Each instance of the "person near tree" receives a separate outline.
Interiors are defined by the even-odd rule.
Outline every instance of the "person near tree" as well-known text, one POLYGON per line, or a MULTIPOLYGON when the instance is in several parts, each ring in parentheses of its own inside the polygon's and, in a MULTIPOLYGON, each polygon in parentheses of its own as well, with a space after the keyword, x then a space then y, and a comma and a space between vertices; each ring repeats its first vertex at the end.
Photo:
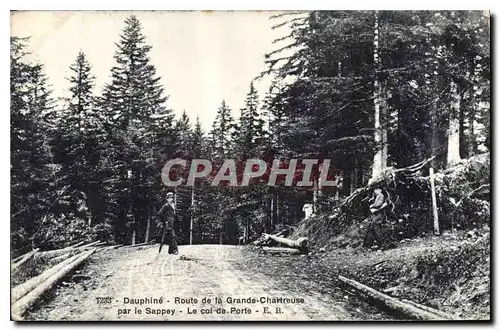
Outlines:
POLYGON ((175 206, 174 201, 174 192, 168 192, 166 196, 167 201, 158 213, 159 219, 159 224, 158 224, 161 229, 161 235, 159 251, 158 253, 160 253, 164 244, 167 243, 169 247, 168 250, 168 254, 178 254, 178 247, 176 235, 175 230, 175 224, 177 219, 177 215, 175 206))

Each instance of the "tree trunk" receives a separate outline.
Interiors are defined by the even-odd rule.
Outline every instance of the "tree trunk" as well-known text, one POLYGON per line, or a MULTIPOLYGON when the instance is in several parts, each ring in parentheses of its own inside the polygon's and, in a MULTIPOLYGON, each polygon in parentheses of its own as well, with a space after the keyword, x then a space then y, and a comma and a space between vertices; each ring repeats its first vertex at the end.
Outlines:
MULTIPOLYGON (((437 135, 437 101, 433 101, 431 105, 431 153, 430 157, 432 157, 438 155, 438 151, 437 146, 438 146, 437 135)), ((437 164, 436 159, 435 157, 431 162, 431 166, 437 168, 437 164)))
POLYGON ((38 252, 39 248, 37 248, 24 256, 22 259, 15 263, 11 264, 11 272, 13 272, 20 266, 30 259, 38 252))
POLYGON ((350 193, 348 194, 351 194, 357 189, 358 185, 359 171, 357 159, 356 159, 354 163, 354 165, 350 170, 350 193))
POLYGON ((189 244, 192 245, 193 241, 193 225, 194 221, 195 205, 195 195, 194 186, 193 184, 191 195, 191 210, 190 217, 189 240, 189 244))
MULTIPOLYGON (((323 170, 323 164, 322 164, 318 166, 317 183, 317 196, 318 198, 322 197, 323 193, 323 186, 321 178, 321 174, 323 170)), ((324 171, 328 171, 328 169, 327 169, 324 171)), ((324 177, 327 178, 327 177, 328 176, 324 177)))
POLYGON ((263 234, 264 236, 264 240, 272 240, 276 242, 284 245, 291 248, 296 248, 300 250, 302 252, 307 252, 308 248, 308 239, 304 237, 298 238, 297 240, 287 239, 289 238, 284 238, 273 235, 267 234, 263 234))
POLYGON ((276 194, 276 215, 275 222, 276 224, 280 223, 280 217, 279 200, 279 196, 280 195, 276 194))
POLYGON ((460 109, 459 122, 459 135, 460 145, 459 150, 461 158, 467 158, 469 154, 468 142, 466 139, 465 128, 466 130, 465 119, 465 106, 462 102, 460 109))
POLYGON ((313 180, 313 213, 315 213, 317 212, 318 202, 318 180, 319 179, 315 178, 313 180))
POLYGON ((468 121, 469 127, 468 151, 468 157, 473 157, 476 153, 476 140, 474 123, 475 119, 475 115, 476 107, 475 102, 474 105, 469 111, 468 121))
POLYGON ((274 229, 274 197, 272 194, 270 202, 270 227, 273 231, 274 229))
POLYGON ((387 139, 386 132, 384 128, 384 121, 380 121, 382 120, 386 111, 380 109, 386 105, 382 101, 383 91, 379 76, 381 67, 381 64, 379 50, 379 26, 378 11, 375 11, 374 38, 373 42, 375 78, 374 79, 374 137, 374 156, 372 168, 372 173, 371 182, 381 175, 384 170, 387 163, 387 145, 385 140, 387 139))
POLYGON ((145 239, 144 241, 145 243, 149 242, 150 233, 151 219, 151 214, 149 213, 147 220, 145 235, 145 239))
POLYGON ((387 168, 388 154, 388 106, 386 98, 386 81, 378 83, 380 84, 380 91, 379 95, 381 123, 380 122, 381 136, 381 144, 382 144, 381 148, 382 152, 381 163, 381 168, 383 172, 387 168))
POLYGON ((455 82, 451 82, 451 92, 452 98, 449 117, 448 140, 447 166, 451 166, 460 161, 460 143, 459 126, 460 104, 460 96, 458 92, 457 85, 455 82))
POLYGON ((300 250, 295 248, 275 247, 264 247, 262 248, 265 253, 276 254, 281 254, 298 255, 302 252, 298 251, 300 250))

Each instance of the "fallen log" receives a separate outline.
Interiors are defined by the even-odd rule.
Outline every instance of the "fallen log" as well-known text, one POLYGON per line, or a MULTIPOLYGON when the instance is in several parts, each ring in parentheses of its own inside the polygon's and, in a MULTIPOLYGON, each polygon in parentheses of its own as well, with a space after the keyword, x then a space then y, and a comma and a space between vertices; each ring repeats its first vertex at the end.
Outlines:
POLYGON ((444 319, 451 320, 460 320, 460 318, 446 313, 438 310, 434 308, 430 307, 417 303, 411 301, 406 299, 401 299, 401 301, 411 304, 421 309, 434 313, 434 314, 442 316, 444 319))
POLYGON ((11 310, 12 318, 15 320, 22 320, 22 315, 38 300, 41 295, 50 289, 58 282, 70 272, 73 270, 84 261, 92 254, 97 250, 95 249, 90 250, 90 251, 83 253, 75 260, 65 265, 59 270, 54 274, 41 283, 28 293, 12 305, 11 310))
POLYGON ((449 320, 442 315, 439 315, 433 312, 419 308, 412 304, 399 300, 365 285, 351 279, 341 276, 337 277, 341 282, 351 286, 360 292, 386 307, 403 315, 412 318, 419 320, 449 320))
POLYGON ((98 244, 102 242, 99 240, 92 242, 79 247, 77 247, 77 249, 81 249, 86 248, 93 247, 98 244))
POLYGON ((68 247, 75 248, 81 246, 85 244, 85 241, 81 241, 76 244, 70 246, 68 247))
POLYGON ((24 257, 17 262, 11 264, 11 272, 14 272, 17 268, 23 264, 35 255, 39 250, 39 248, 38 248, 26 254, 25 255, 24 257))
POLYGON ((11 263, 15 263, 19 261, 25 256, 30 253, 28 252, 26 253, 25 253, 11 260, 11 263))
POLYGON ((253 245, 262 245, 264 241, 264 237, 265 239, 264 235, 261 235, 258 239, 250 243, 253 245))
POLYGON ((12 258, 12 263, 16 263, 18 262, 33 251, 32 251, 25 253, 13 259, 12 258))
POLYGON ((17 301, 44 281, 56 273, 61 269, 68 264, 72 262, 85 253, 81 253, 80 255, 76 255, 67 259, 52 267, 45 271, 39 275, 30 279, 23 283, 13 288, 11 292, 11 304, 17 301))
POLYGON ((149 245, 153 245, 154 244, 148 242, 146 243, 141 243, 133 245, 129 245, 123 246, 124 248, 137 247, 149 245))
POLYGON ((98 252, 110 250, 115 248, 115 245, 110 246, 101 247, 96 251, 98 252))
POLYGON ((80 246, 75 246, 75 245, 59 249, 40 252, 39 252, 35 255, 40 258, 46 259, 50 259, 60 255, 62 255, 74 250, 81 251, 90 248, 102 242, 99 240, 94 242, 93 242, 80 246))
POLYGON ((308 239, 304 237, 301 237, 296 240, 294 240, 286 238, 278 237, 274 235, 264 234, 265 238, 267 239, 265 240, 270 239, 276 242, 291 248, 295 248, 299 249, 301 253, 307 253, 308 249, 308 239))
MULTIPOLYGON (((252 242, 250 243, 253 245, 265 245, 269 240, 269 238, 267 238, 265 233, 263 233, 259 238, 252 242)), ((286 228, 272 235, 280 237, 286 237, 287 234, 291 232, 291 229, 290 228, 286 228)))
POLYGON ((263 251, 266 253, 273 254, 282 254, 280 253, 292 255, 297 255, 301 254, 300 250, 295 248, 281 247, 263 247, 263 251))
POLYGON ((56 264, 61 262, 69 258, 71 254, 71 252, 69 252, 62 255, 58 256, 57 256, 51 259, 50 262, 56 264))

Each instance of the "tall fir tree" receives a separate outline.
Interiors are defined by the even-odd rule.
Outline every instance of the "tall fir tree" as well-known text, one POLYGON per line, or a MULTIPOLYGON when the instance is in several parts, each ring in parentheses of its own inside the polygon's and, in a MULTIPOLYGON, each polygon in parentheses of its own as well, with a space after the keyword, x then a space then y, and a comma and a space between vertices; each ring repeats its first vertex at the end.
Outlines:
POLYGON ((245 100, 245 107, 241 109, 241 115, 239 121, 237 144, 237 149, 241 154, 242 158, 245 159, 253 155, 258 155, 263 144, 264 132, 264 120, 261 115, 259 108, 259 98, 258 93, 254 86, 253 82, 251 82, 250 87, 245 100))
POLYGON ((223 100, 217 112, 214 124, 213 130, 216 137, 215 144, 215 148, 220 158, 225 158, 229 157, 232 150, 232 139, 234 131, 234 125, 235 125, 231 110, 224 100, 223 100))
POLYGON ((110 212, 115 220, 115 233, 121 243, 128 240, 133 242, 141 239, 148 230, 146 225, 148 220, 161 203, 164 188, 159 175, 167 159, 171 157, 174 151, 173 112, 165 106, 166 98, 155 68, 150 62, 149 53, 152 47, 146 44, 146 38, 142 32, 142 26, 136 16, 132 15, 125 20, 125 27, 120 37, 115 56, 116 64, 111 70, 111 83, 105 86, 100 104, 106 115, 109 139, 108 157, 109 176, 113 177, 112 185, 107 188, 113 202, 110 212))
POLYGON ((95 78, 91 72, 91 66, 84 53, 80 51, 75 61, 70 67, 72 74, 68 79, 70 85, 69 90, 71 94, 68 100, 68 106, 63 111, 63 120, 59 122, 58 128, 53 141, 56 159, 61 164, 67 183, 72 189, 73 194, 70 198, 72 205, 78 204, 82 197, 86 208, 81 217, 88 220, 89 225, 104 222, 104 203, 102 188, 102 174, 100 166, 105 136, 100 112, 96 105, 96 101, 93 92, 95 78))
POLYGON ((25 251, 41 244, 40 239, 37 234, 58 200, 58 189, 62 189, 58 183, 58 168, 53 164, 49 141, 47 137, 54 118, 53 101, 46 77, 41 64, 33 64, 26 60, 28 39, 15 37, 11 39, 10 70, 11 116, 11 222, 13 250, 18 251, 25 251))

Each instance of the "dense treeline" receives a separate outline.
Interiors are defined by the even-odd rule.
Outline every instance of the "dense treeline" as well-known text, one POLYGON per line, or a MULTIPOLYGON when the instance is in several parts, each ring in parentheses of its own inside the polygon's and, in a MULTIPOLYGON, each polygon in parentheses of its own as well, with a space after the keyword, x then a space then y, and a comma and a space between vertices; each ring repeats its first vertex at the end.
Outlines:
POLYGON ((31 246, 52 248, 86 236, 123 243, 150 241, 156 233, 154 216, 163 203, 166 188, 161 182, 161 168, 172 157, 212 159, 215 168, 228 158, 242 162, 254 156, 265 160, 314 157, 331 159, 340 187, 336 190, 322 188, 317 169, 313 171, 314 185, 310 188, 270 186, 258 179, 248 187, 212 186, 206 181, 197 181, 195 187, 177 187, 177 202, 181 223, 180 236, 183 242, 206 243, 236 243, 239 236, 249 238, 282 225, 292 224, 300 218, 303 203, 311 200, 316 208, 327 208, 380 174, 388 167, 405 167, 435 155, 434 167, 442 169, 462 159, 490 150, 490 39, 489 16, 483 12, 371 11, 322 11, 279 14, 271 18, 277 29, 288 25, 290 34, 276 41, 277 50, 264 56, 268 69, 259 76, 270 75, 275 78, 268 91, 257 91, 252 81, 238 119, 234 119, 230 106, 222 99, 210 132, 204 132, 198 118, 194 124, 185 112, 176 119, 148 54, 151 49, 136 17, 129 17, 120 36, 110 79, 100 95, 94 94, 92 68, 82 51, 76 57, 68 83, 71 94, 62 107, 55 104, 41 65, 26 60, 28 39, 11 38, 11 220, 13 249, 28 250, 31 246))

